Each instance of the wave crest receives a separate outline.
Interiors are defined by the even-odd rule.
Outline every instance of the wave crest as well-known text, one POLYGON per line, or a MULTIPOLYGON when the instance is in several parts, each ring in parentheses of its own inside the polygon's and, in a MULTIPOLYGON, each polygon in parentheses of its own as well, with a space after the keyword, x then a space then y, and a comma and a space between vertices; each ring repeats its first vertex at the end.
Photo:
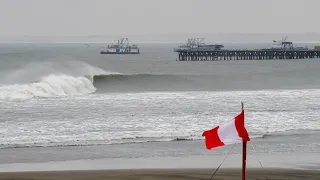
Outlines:
POLYGON ((93 78, 94 82, 100 81, 103 80, 114 80, 129 79, 148 78, 155 77, 165 77, 174 76, 172 75, 160 75, 144 74, 126 74, 114 73, 112 74, 106 74, 94 75, 93 78))
POLYGON ((93 85, 92 81, 87 78, 83 77, 76 77, 62 74, 60 75, 51 74, 42 78, 39 82, 24 84, 6 85, 0 86, 0 99, 20 99, 36 97, 46 97, 59 96, 78 95, 82 95, 92 93, 96 91, 96 89, 93 85))
POLYGON ((22 99, 36 97, 45 97, 62 96, 79 95, 83 95, 92 93, 96 92, 97 88, 100 87, 113 88, 114 84, 110 84, 106 87, 107 84, 113 82, 120 83, 118 82, 128 83, 129 86, 133 84, 129 83, 134 81, 135 85, 145 81, 155 82, 158 78, 158 80, 163 78, 170 79, 173 77, 170 75, 162 75, 142 74, 129 75, 117 73, 106 73, 104 74, 93 75, 75 76, 63 74, 52 74, 42 77, 38 82, 22 84, 6 85, 0 86, 0 99, 22 99), (166 77, 170 76, 170 78, 166 77))
POLYGON ((105 75, 97 75, 93 76, 94 86, 98 89, 97 92, 131 92, 152 91, 168 91, 189 90, 196 89, 196 86, 193 81, 184 76, 179 75, 161 74, 109 74, 105 75))

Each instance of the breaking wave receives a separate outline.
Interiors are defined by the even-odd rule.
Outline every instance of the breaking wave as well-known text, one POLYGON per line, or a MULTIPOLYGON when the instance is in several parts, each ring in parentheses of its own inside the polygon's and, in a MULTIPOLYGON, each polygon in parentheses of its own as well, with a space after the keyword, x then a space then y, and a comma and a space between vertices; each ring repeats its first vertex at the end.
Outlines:
MULTIPOLYGON (((0 143, 0 149, 13 148, 17 148, 40 147, 54 147, 77 146, 86 146, 109 145, 124 144, 147 143, 151 143, 172 142, 191 141, 195 141, 204 140, 204 137, 197 135, 199 136, 193 135, 188 136, 154 136, 156 137, 143 136, 127 137, 106 139, 104 140, 92 140, 94 139, 89 140, 85 139, 72 139, 56 142, 50 142, 46 141, 42 142, 41 141, 37 142, 33 142, 28 143, 24 142, 9 143, 3 142, 5 143, 0 143)), ((250 134, 250 138, 252 139, 279 138, 277 137, 283 138, 283 136, 288 136, 294 138, 305 138, 305 136, 311 136, 309 135, 317 136, 320 134, 319 130, 289 130, 284 132, 265 133, 259 134, 250 134)))
POLYGON ((102 76, 107 76, 110 74, 119 74, 116 72, 109 72, 97 67, 92 66, 86 63, 79 61, 70 61, 72 62, 60 63, 51 62, 31 63, 26 65, 22 68, 11 72, 5 76, 2 76, 0 80, 0 99, 26 99, 36 97, 49 97, 62 96, 83 95, 96 92, 97 89, 94 84, 95 75, 102 76))
POLYGON ((125 138, 106 140, 100 141, 102 140, 95 140, 97 141, 92 140, 88 141, 89 140, 73 140, 62 142, 49 142, 25 143, 23 142, 15 144, 13 143, 4 143, 0 144, 0 149, 11 148, 18 148, 39 147, 54 147, 75 146, 82 146, 103 145, 107 145, 126 144, 139 143, 164 142, 185 141, 201 140, 204 138, 200 137, 196 137, 192 136, 188 137, 149 137, 145 136, 147 137, 141 137, 125 138))
POLYGON ((62 74, 52 74, 42 77, 39 81, 31 83, 19 84, 0 85, 0 99, 19 99, 37 97, 71 96, 72 95, 83 95, 93 93, 97 91, 100 87, 102 90, 113 91, 111 90, 119 91, 124 90, 124 86, 128 86, 130 90, 134 90, 139 88, 150 89, 154 88, 155 89, 167 88, 168 84, 177 84, 175 80, 179 77, 172 75, 162 75, 140 74, 126 75, 118 73, 113 73, 107 74, 92 75, 76 76, 62 74))
POLYGON ((88 78, 82 77, 76 77, 68 75, 56 75, 52 74, 44 77, 38 82, 26 84, 4 85, 0 86, 0 99, 10 98, 15 99, 19 98, 46 97, 59 96, 78 95, 82 95, 91 93, 96 91, 96 89, 88 78))

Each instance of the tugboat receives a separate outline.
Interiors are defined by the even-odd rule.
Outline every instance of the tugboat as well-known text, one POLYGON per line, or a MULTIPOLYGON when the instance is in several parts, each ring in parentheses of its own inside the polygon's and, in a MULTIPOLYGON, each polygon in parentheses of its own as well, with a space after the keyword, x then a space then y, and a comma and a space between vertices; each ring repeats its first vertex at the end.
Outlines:
POLYGON ((139 48, 138 46, 133 44, 131 45, 130 46, 128 38, 122 38, 117 42, 119 43, 115 44, 108 45, 106 49, 100 52, 100 54, 140 54, 139 48))

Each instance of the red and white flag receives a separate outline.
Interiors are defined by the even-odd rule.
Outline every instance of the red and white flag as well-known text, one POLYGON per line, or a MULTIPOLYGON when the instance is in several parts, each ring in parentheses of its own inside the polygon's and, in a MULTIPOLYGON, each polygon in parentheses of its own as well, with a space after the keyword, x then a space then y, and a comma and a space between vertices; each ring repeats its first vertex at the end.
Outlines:
POLYGON ((250 141, 250 139, 247 131, 244 125, 244 110, 242 110, 242 112, 231 121, 228 122, 220 126, 218 126, 210 130, 205 131, 201 136, 205 136, 205 140, 206 146, 209 149, 221 146, 249 141, 250 141))

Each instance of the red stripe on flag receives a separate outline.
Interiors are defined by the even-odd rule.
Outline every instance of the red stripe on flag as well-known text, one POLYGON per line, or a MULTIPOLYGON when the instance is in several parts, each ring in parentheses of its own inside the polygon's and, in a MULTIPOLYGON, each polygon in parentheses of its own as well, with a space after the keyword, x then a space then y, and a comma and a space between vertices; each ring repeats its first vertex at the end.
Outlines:
POLYGON ((237 131, 239 135, 239 137, 241 137, 243 142, 248 141, 250 141, 250 139, 247 131, 244 125, 244 110, 242 110, 242 111, 239 115, 235 117, 235 124, 237 131))
POLYGON ((205 141, 207 149, 215 148, 216 147, 223 146, 225 145, 220 139, 218 135, 218 132, 219 126, 218 126, 213 129, 205 131, 202 135, 203 136, 205 136, 205 141))

